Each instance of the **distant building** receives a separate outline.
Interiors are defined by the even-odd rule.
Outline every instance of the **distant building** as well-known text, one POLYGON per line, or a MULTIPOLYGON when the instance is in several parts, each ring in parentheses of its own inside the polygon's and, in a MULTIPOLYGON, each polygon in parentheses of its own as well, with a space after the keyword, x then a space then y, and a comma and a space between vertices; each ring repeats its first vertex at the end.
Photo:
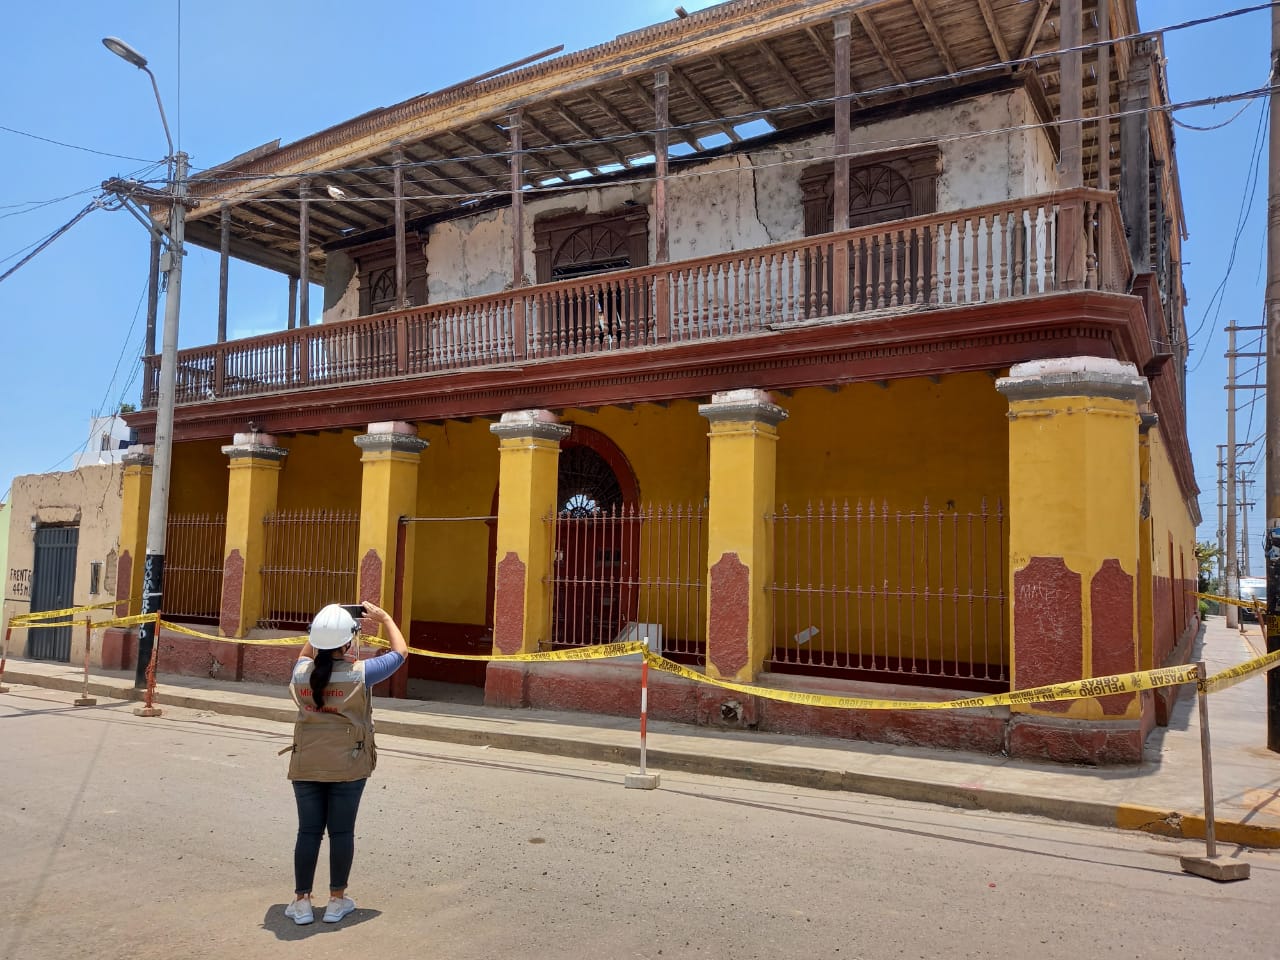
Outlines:
POLYGON ((73 470, 83 466, 120 463, 128 447, 135 441, 136 431, 129 427, 121 414, 91 418, 89 437, 84 452, 77 454, 73 462, 73 470))

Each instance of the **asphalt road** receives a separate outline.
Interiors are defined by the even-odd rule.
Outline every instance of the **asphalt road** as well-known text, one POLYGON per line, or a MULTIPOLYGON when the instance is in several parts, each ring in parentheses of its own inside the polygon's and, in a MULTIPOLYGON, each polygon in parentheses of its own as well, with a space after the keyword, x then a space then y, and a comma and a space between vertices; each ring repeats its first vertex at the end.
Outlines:
MULTIPOLYGON (((1203 851, 1202 845, 1025 818, 667 772, 657 792, 623 789, 623 768, 607 764, 387 737, 379 739, 380 761, 362 805, 350 892, 361 908, 340 924, 297 927, 281 912, 290 895, 294 812, 280 747, 289 741, 286 725, 167 709, 162 719, 135 718, 125 703, 75 709, 71 694, 19 686, 0 698, 0 871, 6 892, 0 918, 0 959, 19 960, 306 957, 505 958, 935 958, 1276 957, 1280 952, 1280 856, 1249 851, 1253 879, 1227 886, 1181 874, 1176 856, 1203 851)), ((327 881, 323 852, 316 889, 327 881)))

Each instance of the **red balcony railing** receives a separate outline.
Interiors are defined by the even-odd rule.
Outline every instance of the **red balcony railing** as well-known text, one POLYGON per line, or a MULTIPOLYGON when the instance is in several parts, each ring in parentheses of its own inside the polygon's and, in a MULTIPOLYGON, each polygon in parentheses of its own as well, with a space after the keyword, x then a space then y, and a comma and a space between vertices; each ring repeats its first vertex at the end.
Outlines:
MULTIPOLYGON (((1075 289, 1128 290, 1131 270, 1115 194, 1082 189, 930 215, 737 252, 592 276, 179 351, 176 402, 185 403, 540 359, 564 357, 750 334, 790 323, 888 309, 936 307, 993 302, 1075 289)), ((155 406, 159 357, 148 357, 143 405, 155 406)))

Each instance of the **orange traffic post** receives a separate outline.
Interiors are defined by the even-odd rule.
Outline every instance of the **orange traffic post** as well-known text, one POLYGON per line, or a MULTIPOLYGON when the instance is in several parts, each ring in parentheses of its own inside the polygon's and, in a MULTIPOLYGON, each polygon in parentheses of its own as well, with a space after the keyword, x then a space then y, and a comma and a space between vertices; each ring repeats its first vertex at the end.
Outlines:
POLYGON ((646 636, 642 641, 644 646, 641 663, 640 718, 640 769, 638 773, 625 775, 624 783, 626 788, 645 789, 656 789, 659 785, 659 775, 647 773, 647 736, 649 640, 646 636))

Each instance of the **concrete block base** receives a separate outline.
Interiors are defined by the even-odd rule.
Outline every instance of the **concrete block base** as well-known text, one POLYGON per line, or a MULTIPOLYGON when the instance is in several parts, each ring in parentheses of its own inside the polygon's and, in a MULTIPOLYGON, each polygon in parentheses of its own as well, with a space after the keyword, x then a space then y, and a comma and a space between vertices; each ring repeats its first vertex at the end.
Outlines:
POLYGON ((0 694, 7 693, 10 691, 10 687, 6 685, 0 685, 0 694))
POLYGON ((1080 720, 1022 714, 1013 716, 1008 728, 1008 755, 1013 758, 1060 763, 1103 765, 1136 764, 1141 762, 1147 724, 1142 720, 1080 720))
POLYGON ((660 775, 651 773, 629 773, 625 775, 624 784, 627 789, 639 789, 652 790, 657 788, 660 784, 660 775))
POLYGON ((157 707, 135 707, 133 711, 134 715, 142 717, 158 717, 162 715, 162 709, 157 707))
POLYGON ((1248 879, 1250 875, 1250 867, 1247 862, 1219 856, 1214 858, 1185 856, 1180 858, 1182 871, 1219 882, 1229 882, 1248 879))
POLYGON ((84 706, 92 706, 97 704, 97 698, 85 696, 76 698, 73 702, 75 706, 79 707, 84 706))

